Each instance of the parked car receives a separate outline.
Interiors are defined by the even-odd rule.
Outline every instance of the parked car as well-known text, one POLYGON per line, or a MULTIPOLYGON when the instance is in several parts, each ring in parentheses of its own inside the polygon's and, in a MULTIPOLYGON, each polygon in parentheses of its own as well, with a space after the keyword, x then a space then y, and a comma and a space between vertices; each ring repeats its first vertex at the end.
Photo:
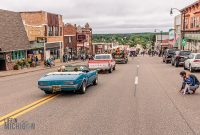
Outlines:
POLYGON ((186 60, 191 53, 191 51, 186 51, 182 50, 180 51, 175 51, 175 53, 172 57, 171 64, 175 66, 176 67, 181 66, 179 65, 184 65, 185 60, 186 60))
POLYGON ((90 60, 88 61, 89 69, 94 70, 98 70, 98 71, 102 70, 106 71, 105 70, 109 72, 110 73, 112 73, 113 69, 114 71, 116 67, 116 63, 111 54, 97 54, 94 56, 94 60, 90 60))
POLYGON ((77 65, 75 66, 64 66, 64 69, 60 70, 59 68, 59 72, 55 72, 49 73, 45 75, 38 80, 38 88, 39 88, 45 92, 47 94, 51 94, 56 92, 65 91, 78 91, 83 94, 87 91, 86 90, 87 86, 92 85, 97 85, 98 81, 98 75, 97 71, 93 70, 91 71, 87 66, 83 65, 77 65))
POLYGON ((163 62, 164 62, 166 63, 171 62, 172 58, 173 54, 174 56, 175 51, 178 51, 178 49, 166 49, 163 56, 163 62))
POLYGON ((185 70, 188 69, 191 71, 189 72, 197 71, 195 70, 200 70, 200 53, 191 53, 188 58, 189 59, 185 60, 184 64, 184 68, 185 70))

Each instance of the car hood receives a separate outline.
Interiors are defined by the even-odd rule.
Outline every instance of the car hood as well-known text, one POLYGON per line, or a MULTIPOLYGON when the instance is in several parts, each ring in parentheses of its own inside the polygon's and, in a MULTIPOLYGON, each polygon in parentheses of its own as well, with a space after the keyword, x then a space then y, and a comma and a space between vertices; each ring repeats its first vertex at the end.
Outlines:
POLYGON ((40 77, 39 81, 46 81, 61 80, 66 80, 64 81, 71 80, 72 81, 78 79, 78 77, 79 77, 84 73, 82 72, 52 72, 54 73, 49 73, 45 75, 41 78, 40 77))

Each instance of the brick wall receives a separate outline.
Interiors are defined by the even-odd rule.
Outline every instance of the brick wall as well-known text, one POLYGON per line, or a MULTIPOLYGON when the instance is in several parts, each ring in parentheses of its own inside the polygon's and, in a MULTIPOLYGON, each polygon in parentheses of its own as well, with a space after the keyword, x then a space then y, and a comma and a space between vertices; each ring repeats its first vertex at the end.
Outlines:
POLYGON ((20 13, 26 30, 28 38, 29 38, 29 41, 33 41, 36 40, 36 37, 45 37, 46 32, 45 29, 45 24, 47 24, 46 16, 45 12, 39 11, 41 12, 24 12, 20 13))

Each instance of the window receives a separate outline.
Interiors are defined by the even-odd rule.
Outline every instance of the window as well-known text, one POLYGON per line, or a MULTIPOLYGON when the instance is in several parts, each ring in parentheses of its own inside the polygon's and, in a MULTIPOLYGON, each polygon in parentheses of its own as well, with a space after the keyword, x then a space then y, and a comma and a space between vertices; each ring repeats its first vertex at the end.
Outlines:
POLYGON ((26 57, 26 54, 24 50, 19 50, 21 51, 13 51, 12 54, 12 60, 14 61, 18 60, 23 59, 26 57))
POLYGON ((193 53, 192 55, 191 53, 189 56, 189 59, 193 59, 194 57, 193 53))
POLYGON ((62 36, 62 27, 60 27, 60 36, 62 36))
POLYGON ((200 54, 197 54, 195 59, 200 59, 200 54))
POLYGON ((49 26, 51 27, 48 27, 48 36, 53 36, 53 26, 49 26))
POLYGON ((55 36, 59 36, 59 27, 55 27, 55 36))

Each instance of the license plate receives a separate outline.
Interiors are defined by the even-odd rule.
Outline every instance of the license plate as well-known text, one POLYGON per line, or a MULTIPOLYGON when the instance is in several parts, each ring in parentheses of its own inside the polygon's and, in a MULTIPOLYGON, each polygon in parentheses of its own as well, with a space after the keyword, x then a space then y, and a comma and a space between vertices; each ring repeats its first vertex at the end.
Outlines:
POLYGON ((54 92, 62 91, 61 90, 61 86, 52 86, 53 93, 54 92))

